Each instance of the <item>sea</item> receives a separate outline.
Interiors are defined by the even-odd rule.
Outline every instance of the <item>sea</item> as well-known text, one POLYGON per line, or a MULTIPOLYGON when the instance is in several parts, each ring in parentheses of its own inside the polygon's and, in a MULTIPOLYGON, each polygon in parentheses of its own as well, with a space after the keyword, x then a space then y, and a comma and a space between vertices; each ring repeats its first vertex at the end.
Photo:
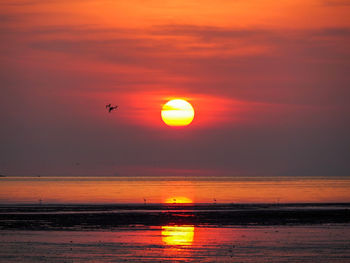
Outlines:
POLYGON ((0 177, 0 262, 7 262, 350 262, 350 178, 346 177, 248 177, 159 177, 0 177))

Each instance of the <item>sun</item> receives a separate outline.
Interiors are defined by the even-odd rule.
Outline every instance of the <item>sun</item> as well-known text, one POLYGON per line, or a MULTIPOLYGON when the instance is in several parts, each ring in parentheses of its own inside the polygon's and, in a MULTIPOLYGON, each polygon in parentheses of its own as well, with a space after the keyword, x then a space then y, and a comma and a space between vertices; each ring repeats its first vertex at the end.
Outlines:
POLYGON ((161 111, 161 115, 163 122, 169 126, 187 126, 193 121, 194 117, 194 109, 190 103, 182 99, 173 99, 164 104, 161 111))

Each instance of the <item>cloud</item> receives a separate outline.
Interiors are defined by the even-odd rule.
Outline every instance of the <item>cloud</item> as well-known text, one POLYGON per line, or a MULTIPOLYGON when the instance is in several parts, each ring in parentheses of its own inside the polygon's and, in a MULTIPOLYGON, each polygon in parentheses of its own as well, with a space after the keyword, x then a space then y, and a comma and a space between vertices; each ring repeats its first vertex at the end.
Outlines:
POLYGON ((7 22, 1 26, 0 83, 4 95, 0 99, 0 119, 4 127, 0 130, 1 150, 1 168, 34 171, 42 167, 53 170, 79 161, 87 169, 114 174, 116 167, 180 172, 210 170, 246 174, 311 175, 346 174, 350 171, 347 162, 348 129, 349 105, 349 30, 345 25, 313 28, 290 28, 263 26, 220 26, 190 23, 177 24, 159 20, 158 24, 138 27, 103 25, 97 23, 54 24, 32 23, 34 12, 21 19, 22 13, 1 15, 0 20, 7 22), (166 99, 173 96, 188 97, 198 111, 198 118, 189 129, 175 132, 161 125, 159 110, 166 99), (106 102, 121 104, 120 111, 107 116, 104 107, 106 102))
POLYGON ((326 6, 348 6, 350 5, 350 1, 348 0, 320 0, 320 3, 326 6))

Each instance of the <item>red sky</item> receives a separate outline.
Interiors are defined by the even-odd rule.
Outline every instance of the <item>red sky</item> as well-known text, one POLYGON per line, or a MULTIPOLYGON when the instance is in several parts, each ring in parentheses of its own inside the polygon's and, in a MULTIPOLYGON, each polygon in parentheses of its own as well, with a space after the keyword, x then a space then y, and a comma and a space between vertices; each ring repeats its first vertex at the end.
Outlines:
POLYGON ((350 10, 350 0, 275 1, 253 0, 222 1, 165 1, 157 0, 141 1, 73 0, 29 1, 6 0, 0 3, 0 122, 0 173, 11 175, 92 175, 173 174, 278 175, 320 175, 324 176, 349 175, 350 169, 349 158, 350 10), (186 128, 176 129, 165 126, 160 119, 160 108, 169 98, 184 98, 191 102, 196 112, 194 122, 186 128), (120 110, 109 114, 103 108, 106 103, 119 104, 120 110))

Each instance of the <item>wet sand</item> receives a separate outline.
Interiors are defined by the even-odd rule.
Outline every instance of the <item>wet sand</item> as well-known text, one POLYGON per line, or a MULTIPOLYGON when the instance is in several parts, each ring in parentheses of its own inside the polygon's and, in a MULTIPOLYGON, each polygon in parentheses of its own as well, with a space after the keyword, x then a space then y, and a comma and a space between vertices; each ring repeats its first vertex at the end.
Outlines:
POLYGON ((169 224, 184 225, 209 226, 252 225, 302 225, 325 224, 343 224, 350 223, 350 204, 248 204, 214 205, 203 204, 199 205, 32 205, 0 206, 0 229, 5 230, 11 229, 26 230, 80 230, 111 229, 129 225, 160 226, 169 224))
POLYGON ((232 227, 190 227, 172 226, 171 232, 159 226, 152 227, 122 228, 110 231, 0 231, 0 241, 1 245, 0 254, 1 262, 321 262, 350 262, 350 230, 349 225, 332 225, 324 226, 276 226, 232 227))
POLYGON ((4 205, 0 206, 0 262, 350 262, 350 204, 234 204, 226 205, 202 204, 200 205, 4 205))

